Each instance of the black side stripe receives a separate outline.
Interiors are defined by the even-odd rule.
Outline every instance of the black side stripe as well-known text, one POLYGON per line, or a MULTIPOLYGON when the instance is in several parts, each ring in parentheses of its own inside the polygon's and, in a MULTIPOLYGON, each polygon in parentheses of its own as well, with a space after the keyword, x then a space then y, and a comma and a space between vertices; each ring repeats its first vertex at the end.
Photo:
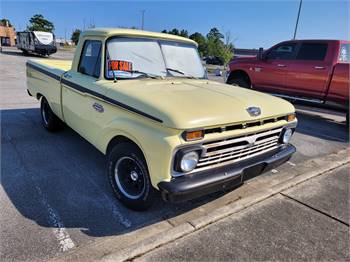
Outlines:
POLYGON ((27 61, 26 66, 34 69, 40 72, 41 73, 42 73, 51 77, 58 81, 60 81, 60 76, 53 73, 47 71, 39 67, 28 62, 27 61))
POLYGON ((75 83, 69 81, 63 78, 61 80, 61 77, 45 70, 39 67, 34 65, 27 62, 27 66, 32 68, 46 75, 51 77, 72 88, 81 92, 90 94, 103 100, 117 106, 127 110, 143 116, 158 122, 162 123, 164 122, 160 119, 148 114, 141 111, 135 108, 129 106, 116 100, 110 98, 101 94, 86 88, 82 86, 75 83))

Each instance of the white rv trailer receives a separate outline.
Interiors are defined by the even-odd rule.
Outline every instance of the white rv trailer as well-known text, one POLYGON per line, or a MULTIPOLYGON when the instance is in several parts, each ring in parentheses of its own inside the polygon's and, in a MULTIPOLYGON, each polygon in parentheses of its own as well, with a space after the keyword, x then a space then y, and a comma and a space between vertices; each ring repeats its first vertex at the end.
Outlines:
POLYGON ((17 32, 17 48, 23 51, 23 53, 27 54, 28 53, 36 53, 42 55, 49 55, 55 53, 57 50, 55 42, 55 37, 53 33, 47 32, 35 31, 31 31, 33 32, 17 32))

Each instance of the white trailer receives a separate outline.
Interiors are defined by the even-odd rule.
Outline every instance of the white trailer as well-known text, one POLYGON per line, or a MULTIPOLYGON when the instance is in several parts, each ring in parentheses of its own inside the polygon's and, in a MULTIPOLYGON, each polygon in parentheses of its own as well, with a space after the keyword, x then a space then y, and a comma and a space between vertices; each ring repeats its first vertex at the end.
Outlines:
POLYGON ((55 53, 57 50, 55 42, 55 37, 53 33, 47 32, 35 31, 31 31, 33 32, 17 32, 17 48, 23 51, 23 53, 27 54, 28 53, 36 53, 42 55, 49 55, 55 53))

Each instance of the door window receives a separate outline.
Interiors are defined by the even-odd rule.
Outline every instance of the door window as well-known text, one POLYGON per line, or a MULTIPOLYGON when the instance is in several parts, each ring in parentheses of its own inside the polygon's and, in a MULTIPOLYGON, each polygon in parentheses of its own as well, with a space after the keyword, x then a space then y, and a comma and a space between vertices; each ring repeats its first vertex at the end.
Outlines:
POLYGON ((91 40, 87 40, 86 42, 85 40, 84 46, 79 65, 78 70, 78 72, 97 78, 100 76, 101 58, 101 45, 102 45, 100 41, 91 40))
POLYGON ((326 43, 303 43, 300 48, 297 56, 297 60, 308 60, 323 61, 326 55, 328 46, 326 43))
POLYGON ((296 47, 296 43, 289 43, 287 44, 283 44, 278 46, 273 49, 268 53, 266 58, 269 60, 273 60, 280 59, 284 60, 293 59, 294 55, 295 47, 296 47))

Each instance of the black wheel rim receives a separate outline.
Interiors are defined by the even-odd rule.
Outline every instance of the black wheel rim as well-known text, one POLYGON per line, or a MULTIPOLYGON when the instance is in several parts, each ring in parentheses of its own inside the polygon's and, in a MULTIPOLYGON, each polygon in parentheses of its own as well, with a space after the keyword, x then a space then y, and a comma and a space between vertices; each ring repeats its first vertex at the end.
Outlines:
POLYGON ((121 157, 116 163, 114 173, 116 183, 120 191, 127 197, 131 199, 136 199, 140 198, 143 194, 145 190, 145 175, 141 167, 138 162, 134 159, 130 157, 121 157))

